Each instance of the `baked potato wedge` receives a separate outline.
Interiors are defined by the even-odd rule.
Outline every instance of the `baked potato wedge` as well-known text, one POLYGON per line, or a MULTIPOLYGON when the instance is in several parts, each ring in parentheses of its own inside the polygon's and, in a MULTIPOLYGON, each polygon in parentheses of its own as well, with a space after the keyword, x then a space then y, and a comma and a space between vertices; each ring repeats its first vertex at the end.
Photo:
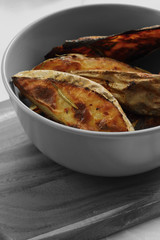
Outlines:
POLYGON ((54 70, 66 72, 72 72, 78 70, 91 70, 95 69, 110 70, 116 70, 125 72, 142 72, 142 71, 146 72, 146 71, 139 68, 133 67, 125 63, 118 61, 117 60, 105 57, 88 57, 82 54, 66 54, 68 55, 64 55, 46 60, 41 63, 33 68, 35 70, 43 70, 41 69, 48 70, 54 70))
POLYGON ((15 74, 12 78, 15 85, 26 98, 27 98, 49 117, 59 122, 69 126, 87 130, 96 131, 116 132, 125 131, 133 131, 134 129, 132 125, 126 116, 118 102, 109 91, 104 88, 103 86, 83 77, 67 73, 51 70, 32 70, 30 71, 25 71, 15 74))
POLYGON ((99 56, 104 57, 108 57, 116 59, 121 61, 128 62, 139 58, 143 56, 160 47, 160 25, 152 26, 134 30, 128 31, 122 33, 109 36, 96 36, 82 37, 78 39, 74 40, 68 40, 62 45, 54 48, 48 53, 47 53, 45 57, 46 59, 55 57, 59 55, 71 53, 78 53, 86 55, 86 56, 95 57, 99 56))
POLYGON ((125 112, 128 118, 132 124, 135 130, 141 130, 154 127, 159 126, 160 126, 160 116, 151 116, 135 114, 130 112, 125 112))
POLYGON ((135 113, 146 115, 155 116, 160 116, 160 75, 158 74, 143 73, 114 71, 94 70, 88 70, 84 71, 78 71, 74 73, 84 77, 85 77, 102 85, 107 89, 108 89, 124 108, 135 113))

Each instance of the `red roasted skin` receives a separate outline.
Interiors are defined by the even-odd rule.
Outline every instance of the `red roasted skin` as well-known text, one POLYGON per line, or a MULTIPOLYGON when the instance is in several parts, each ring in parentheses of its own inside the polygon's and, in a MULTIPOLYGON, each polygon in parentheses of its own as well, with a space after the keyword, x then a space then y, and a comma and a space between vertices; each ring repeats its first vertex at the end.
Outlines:
POLYGON ((53 48, 45 57, 46 59, 55 57, 59 55, 71 53, 80 53, 90 57, 97 57, 99 56, 104 57, 108 57, 125 62, 129 62, 133 60, 137 59, 143 56, 160 47, 160 25, 155 25, 157 26, 153 26, 136 30, 133 30, 114 35, 108 36, 96 36, 82 37, 78 39, 74 40, 67 40, 63 45, 53 48))

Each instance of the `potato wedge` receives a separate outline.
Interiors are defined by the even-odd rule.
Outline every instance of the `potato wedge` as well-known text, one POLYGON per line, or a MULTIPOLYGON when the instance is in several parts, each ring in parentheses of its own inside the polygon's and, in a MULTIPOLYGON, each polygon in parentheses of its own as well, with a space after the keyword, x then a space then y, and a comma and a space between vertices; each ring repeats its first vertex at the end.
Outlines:
POLYGON ((104 57, 104 56, 116 59, 121 61, 128 62, 139 58, 143 56, 160 47, 160 25, 152 26, 134 30, 128 31, 122 33, 109 36, 96 36, 84 37, 74 40, 67 40, 63 45, 53 48, 45 57, 46 59, 55 57, 59 55, 71 53, 80 53, 91 57, 95 57, 99 56, 104 57))
POLYGON ((125 112, 128 118, 132 124, 135 130, 141 130, 154 127, 159 126, 160 126, 160 116, 151 116, 135 114, 130 112, 125 112))
POLYGON ((160 75, 156 74, 129 72, 112 71, 96 70, 87 70, 85 71, 78 71, 74 73, 84 77, 85 77, 102 85, 111 92, 114 96, 125 109, 132 111, 136 113, 141 114, 155 116, 160 116, 160 75))
POLYGON ((127 118, 121 107, 117 101, 110 92, 105 89, 104 87, 85 78, 71 74, 52 70, 32 70, 30 71, 25 71, 18 73, 12 77, 14 85, 18 87, 22 94, 26 96, 27 98, 47 115, 54 120, 58 121, 66 125, 82 129, 94 131, 119 132, 120 131, 133 131, 134 129, 132 125, 127 118))
POLYGON ((86 57, 85 55, 79 54, 67 54, 69 55, 64 55, 54 58, 49 59, 41 63, 33 68, 35 70, 43 70, 41 69, 50 70, 54 70, 66 72, 72 72, 78 70, 90 70, 95 69, 110 70, 114 70, 130 72, 148 72, 139 68, 133 67, 129 65, 111 58, 103 57, 86 57))

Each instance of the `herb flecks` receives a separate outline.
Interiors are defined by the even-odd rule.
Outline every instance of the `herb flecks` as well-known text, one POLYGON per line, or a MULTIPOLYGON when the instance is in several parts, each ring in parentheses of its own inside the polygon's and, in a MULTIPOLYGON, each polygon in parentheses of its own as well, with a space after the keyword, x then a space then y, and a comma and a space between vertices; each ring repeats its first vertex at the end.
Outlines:
POLYGON ((62 92, 56 85, 56 83, 55 85, 52 81, 52 84, 55 88, 59 94, 63 99, 63 100, 73 107, 73 108, 78 109, 78 107, 65 96, 62 92))

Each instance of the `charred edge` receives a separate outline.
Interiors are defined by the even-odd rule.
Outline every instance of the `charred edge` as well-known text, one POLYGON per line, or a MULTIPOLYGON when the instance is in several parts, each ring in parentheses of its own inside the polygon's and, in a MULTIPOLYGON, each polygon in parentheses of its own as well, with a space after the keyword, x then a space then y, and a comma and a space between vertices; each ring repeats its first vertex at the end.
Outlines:
POLYGON ((91 116, 89 111, 84 103, 80 102, 78 102, 77 104, 76 102, 76 107, 77 105, 78 109, 74 109, 75 115, 74 113, 74 117, 80 121, 82 123, 86 123, 90 120, 91 116))
POLYGON ((160 28, 159 24, 157 27, 157 25, 152 27, 147 27, 139 29, 134 30, 134 29, 120 33, 107 36, 100 36, 96 38, 89 37, 84 39, 79 38, 81 39, 70 40, 66 40, 64 44, 60 46, 64 46, 62 47, 67 50, 68 49, 74 47, 72 46, 77 47, 78 47, 86 45, 86 46, 90 47, 90 44, 93 44, 98 42, 99 41, 107 39, 110 40, 113 38, 113 39, 117 37, 118 36, 126 35, 131 34, 137 33, 140 32, 147 32, 160 29, 160 28))
POLYGON ((107 36, 102 36, 95 38, 89 37, 85 39, 86 38, 71 40, 66 40, 65 43, 60 46, 56 47, 55 47, 45 55, 45 59, 47 59, 54 56, 54 58, 57 54, 61 55, 64 53, 68 53, 74 48, 79 48, 83 46, 86 46, 86 48, 91 48, 91 45, 93 45, 99 41, 100 42, 105 40, 110 41, 117 37, 117 36, 121 36, 125 35, 132 34, 140 32, 151 31, 160 29, 160 25, 154 25, 156 26, 147 27, 135 30, 131 30, 127 31, 117 34, 115 34, 107 36))
POLYGON ((72 47, 73 44, 74 47, 85 46, 83 45, 90 46, 90 44, 92 44, 98 41, 99 40, 107 38, 105 37, 107 36, 103 36, 101 36, 103 37, 93 38, 89 37, 91 38, 82 39, 70 40, 66 40, 64 44, 62 45, 63 47, 68 49, 68 48, 72 47))
POLYGON ((156 26, 146 27, 139 29, 134 30, 134 29, 127 31, 124 32, 118 35, 129 34, 133 34, 134 33, 146 31, 146 32, 158 29, 160 29, 160 25, 154 25, 156 26))

